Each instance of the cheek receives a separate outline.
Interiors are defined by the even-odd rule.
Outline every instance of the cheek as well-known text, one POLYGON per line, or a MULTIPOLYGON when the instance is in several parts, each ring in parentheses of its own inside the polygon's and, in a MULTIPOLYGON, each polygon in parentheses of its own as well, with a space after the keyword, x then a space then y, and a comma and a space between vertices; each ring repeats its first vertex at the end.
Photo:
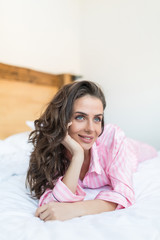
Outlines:
POLYGON ((72 122, 72 124, 69 128, 68 133, 71 135, 77 132, 81 129, 80 124, 78 124, 74 122, 72 122))

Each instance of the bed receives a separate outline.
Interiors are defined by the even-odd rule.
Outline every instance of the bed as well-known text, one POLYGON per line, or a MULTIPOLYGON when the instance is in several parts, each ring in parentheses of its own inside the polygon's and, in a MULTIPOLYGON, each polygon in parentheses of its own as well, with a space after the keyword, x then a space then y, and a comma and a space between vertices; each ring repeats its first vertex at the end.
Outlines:
MULTIPOLYGON (((29 192, 25 187, 26 172, 28 167, 30 153, 32 150, 32 146, 28 141, 28 136, 31 130, 30 127, 34 118, 42 109, 53 93, 57 91, 60 86, 74 79, 72 75, 67 74, 67 81, 64 73, 60 84, 46 84, 37 78, 37 82, 17 80, 2 76, 0 82, 1 106, 0 115, 1 120, 0 153, 0 198, 1 202, 0 207, 0 240, 32 240, 48 240, 52 239, 57 240, 76 240, 86 240, 90 239, 95 240, 99 239, 116 240, 160 240, 160 150, 157 158, 147 160, 139 165, 138 170, 133 177, 136 199, 136 203, 127 209, 124 209, 112 212, 86 216, 69 220, 64 222, 54 221, 44 222, 34 216, 38 202, 30 197, 29 192), (26 108, 27 103, 21 108, 18 103, 13 111, 11 105, 12 101, 9 101, 10 107, 3 106, 4 102, 10 95, 9 90, 14 88, 6 88, 7 82, 15 82, 19 93, 22 91, 22 86, 25 82, 32 88, 34 84, 34 97, 29 98, 29 104, 39 104, 31 110, 26 108), (41 86, 41 94, 47 86, 50 90, 40 102, 37 92, 39 88, 39 83, 41 86), (23 108, 29 113, 21 118, 23 108), (13 120, 18 122, 11 126, 13 120), (15 119, 15 110, 17 116, 15 119), (11 118, 9 122, 7 118, 11 118)), ((86 199, 92 199, 100 189, 90 190, 86 190, 86 199)), ((24 94, 18 95, 20 104, 24 99, 24 94)), ((25 101, 28 101, 25 96, 25 101)))

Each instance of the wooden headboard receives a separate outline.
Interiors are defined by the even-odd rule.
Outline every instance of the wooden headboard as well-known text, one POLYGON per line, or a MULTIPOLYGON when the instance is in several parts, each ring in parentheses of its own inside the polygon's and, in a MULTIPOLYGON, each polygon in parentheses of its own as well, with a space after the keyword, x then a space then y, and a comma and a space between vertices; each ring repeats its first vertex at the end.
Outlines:
POLYGON ((68 74, 50 74, 37 71, 31 69, 18 67, 4 64, 0 63, 0 139, 3 139, 13 134, 21 132, 31 130, 26 124, 26 120, 32 121, 39 117, 44 108, 60 87, 74 80, 75 76, 68 74))

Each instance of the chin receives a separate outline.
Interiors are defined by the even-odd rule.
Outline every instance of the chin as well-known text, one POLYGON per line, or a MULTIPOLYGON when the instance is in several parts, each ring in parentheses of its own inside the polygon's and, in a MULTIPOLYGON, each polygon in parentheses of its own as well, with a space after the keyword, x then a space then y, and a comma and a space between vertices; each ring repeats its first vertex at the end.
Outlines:
POLYGON ((93 144, 86 146, 85 144, 85 146, 82 144, 80 144, 84 151, 86 151, 90 150, 93 144))

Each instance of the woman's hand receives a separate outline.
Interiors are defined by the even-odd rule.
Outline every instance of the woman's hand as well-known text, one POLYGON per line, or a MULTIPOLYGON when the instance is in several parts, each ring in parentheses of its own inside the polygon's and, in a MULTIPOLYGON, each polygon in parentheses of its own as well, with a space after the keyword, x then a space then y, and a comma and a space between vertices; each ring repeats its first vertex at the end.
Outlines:
POLYGON ((73 211, 73 205, 70 203, 63 203, 55 202, 51 202, 38 208, 37 209, 35 215, 35 216, 40 218, 41 220, 45 221, 54 220, 58 220, 62 221, 70 219, 76 216, 74 216, 75 211, 73 211))
MULTIPOLYGON (((79 155, 84 156, 84 151, 82 147, 81 147, 79 143, 77 143, 73 138, 72 139, 68 133, 68 130, 67 133, 63 141, 62 140, 62 144, 67 148, 65 149, 68 149, 72 156, 79 155)), ((68 122, 67 130, 72 124, 72 122, 71 122, 69 124, 68 122)))

